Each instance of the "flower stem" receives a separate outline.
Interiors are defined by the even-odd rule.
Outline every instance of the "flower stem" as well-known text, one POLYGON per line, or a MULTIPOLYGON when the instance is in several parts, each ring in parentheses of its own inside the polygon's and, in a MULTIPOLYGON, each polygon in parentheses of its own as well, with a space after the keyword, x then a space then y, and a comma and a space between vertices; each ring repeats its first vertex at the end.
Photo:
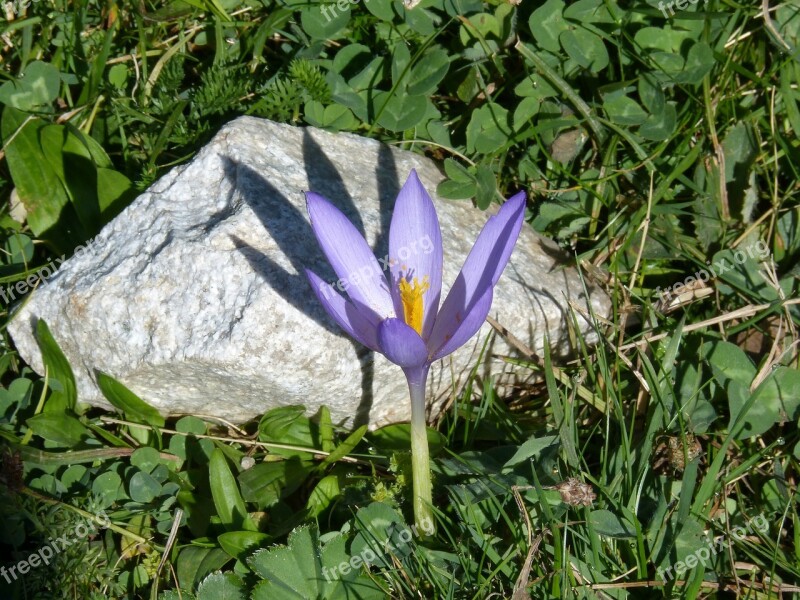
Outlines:
POLYGON ((411 422, 411 439, 414 519, 418 535, 423 536, 432 536, 435 532, 435 524, 432 507, 432 488, 430 462, 426 423, 426 413, 425 390, 429 366, 425 366, 413 369, 405 369, 409 387, 412 411, 411 422))

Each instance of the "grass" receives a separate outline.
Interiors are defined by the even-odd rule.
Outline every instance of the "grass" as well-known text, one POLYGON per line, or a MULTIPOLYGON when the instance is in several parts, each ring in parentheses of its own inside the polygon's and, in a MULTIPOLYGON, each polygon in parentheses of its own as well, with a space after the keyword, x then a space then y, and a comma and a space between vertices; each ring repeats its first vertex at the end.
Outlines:
POLYGON ((239 428, 188 417, 166 421, 110 379, 105 387, 122 414, 114 415, 79 404, 69 369, 45 325, 38 334, 49 372, 42 378, 21 362, 6 334, 0 360, 0 434, 3 440, 2 596, 10 598, 655 598, 788 598, 800 596, 798 493, 800 377, 797 353, 800 147, 800 11, 795 4, 709 0, 666 17, 656 4, 588 0, 515 5, 497 0, 425 0, 412 10, 385 0, 363 1, 327 21, 318 2, 196 0, 166 4, 42 0, 5 7, 0 74, 0 189, 7 202, 0 216, 3 326, 29 275, 89 239, 136 195, 172 167, 186 162, 228 119, 243 114, 367 135, 438 159, 449 178, 437 189, 441 197, 473 200, 480 209, 518 189, 529 190, 530 225, 569 251, 586 282, 603 286, 613 301, 613 315, 589 315, 603 335, 591 346, 574 333, 575 357, 560 363, 519 343, 525 332, 503 332, 519 353, 506 359, 538 375, 538 383, 501 393, 475 374, 428 434, 434 459, 435 536, 424 539, 412 532, 408 431, 401 425, 374 432, 337 430, 324 411, 311 420, 295 407, 281 408, 239 428))

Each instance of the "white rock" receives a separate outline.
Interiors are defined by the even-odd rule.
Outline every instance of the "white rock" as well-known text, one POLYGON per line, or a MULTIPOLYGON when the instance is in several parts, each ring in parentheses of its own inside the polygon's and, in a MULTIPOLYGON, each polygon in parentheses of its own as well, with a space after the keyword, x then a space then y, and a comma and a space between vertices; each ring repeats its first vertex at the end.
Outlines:
MULTIPOLYGON (((310 229, 303 192, 311 189, 329 198, 356 222, 379 257, 385 255, 392 208, 398 190, 413 167, 435 199, 443 234, 445 290, 452 283, 487 216, 467 202, 440 201, 433 193, 442 176, 432 160, 357 136, 294 127, 243 116, 227 125, 189 164, 171 171, 132 203, 81 252, 71 258, 16 314, 9 328, 21 356, 41 374, 43 365, 32 331, 36 319, 44 318, 74 369, 81 401, 109 408, 95 384, 95 369, 111 374, 165 414, 212 415, 240 423, 280 405, 304 404, 311 414, 326 403, 334 421, 349 426, 368 422, 371 427, 410 419, 406 382, 399 368, 353 342, 330 321, 310 289, 302 269, 309 266, 329 282, 336 280, 310 229)), ((586 306, 583 289, 576 272, 553 259, 559 254, 526 226, 496 291, 491 314, 533 348, 541 350, 545 333, 563 355, 568 349, 565 321, 568 300, 586 306)), ((435 413, 458 386, 478 360, 484 340, 493 332, 487 323, 476 337, 450 358, 433 366, 429 380, 430 412, 435 413)), ((498 337, 480 367, 479 375, 500 375, 504 385, 530 372, 513 370, 497 356, 512 353, 498 337)), ((608 300, 602 292, 592 292, 593 309, 602 317, 608 314, 608 300)))

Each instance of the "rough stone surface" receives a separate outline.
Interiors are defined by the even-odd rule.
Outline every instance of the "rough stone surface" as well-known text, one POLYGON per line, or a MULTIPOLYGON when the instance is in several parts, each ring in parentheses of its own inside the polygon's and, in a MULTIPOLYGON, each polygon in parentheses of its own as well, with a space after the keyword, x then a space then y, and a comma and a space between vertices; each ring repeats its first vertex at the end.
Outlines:
MULTIPOLYGON (((327 403, 334 421, 349 426, 368 422, 372 428, 411 417, 405 380, 399 368, 348 339, 326 315, 309 288, 302 270, 307 265, 331 283, 336 279, 315 241, 306 213, 303 190, 313 190, 329 198, 355 222, 379 257, 386 254, 389 223, 396 193, 413 167, 432 194, 443 177, 432 160, 356 136, 295 127, 244 117, 227 124, 190 164, 172 170, 130 205, 83 250, 75 255, 19 310, 9 328, 22 357, 40 373, 43 365, 32 332, 37 318, 45 318, 74 369, 81 401, 110 408, 95 385, 95 369, 113 375, 165 414, 213 415, 241 423, 279 405, 304 404, 311 414, 327 403)), ((526 226, 496 292, 491 314, 529 345, 541 351, 545 332, 563 354, 568 348, 565 325, 569 302, 587 305, 577 273, 559 262, 559 253, 526 226)), ((444 291, 455 278, 487 215, 465 203, 434 198, 444 235, 444 291)), ((449 358, 433 366, 429 382, 431 413, 436 412, 479 359, 484 340, 493 331, 486 323, 478 336, 449 358)), ((516 372, 498 357, 513 352, 495 335, 479 368, 479 375, 497 375, 506 386, 528 372, 516 372)), ((593 290, 591 302, 598 315, 608 314, 607 297, 593 290)))

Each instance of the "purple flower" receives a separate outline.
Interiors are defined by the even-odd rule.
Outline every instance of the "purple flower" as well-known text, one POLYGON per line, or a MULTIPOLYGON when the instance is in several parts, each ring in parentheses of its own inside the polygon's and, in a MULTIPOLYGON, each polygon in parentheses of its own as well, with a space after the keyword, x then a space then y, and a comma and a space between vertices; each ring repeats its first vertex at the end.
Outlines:
POLYGON ((397 198, 389 232, 388 279, 363 237, 343 214, 323 197, 312 192, 307 193, 307 205, 313 229, 321 247, 339 278, 339 287, 347 290, 349 301, 312 271, 306 271, 316 295, 332 318, 353 338, 407 370, 419 369, 450 354, 469 340, 480 328, 490 310, 494 287, 509 259, 522 225, 525 206, 524 192, 518 193, 504 204, 497 215, 490 217, 477 239, 449 293, 440 307, 443 256, 439 222, 431 199, 413 170, 397 198))
POLYGON ((306 272, 315 293, 330 316, 353 338, 401 367, 408 380, 412 402, 412 454, 415 460, 424 460, 428 489, 419 491, 418 469, 414 468, 415 494, 415 513, 419 523, 422 519, 417 500, 430 501, 430 479, 426 439, 424 449, 416 447, 413 439, 425 436, 425 383, 431 363, 448 355, 464 344, 479 330, 490 310, 494 288, 510 257, 522 226, 525 208, 525 193, 520 192, 511 198, 485 224, 447 296, 440 305, 443 254, 440 227, 432 200, 413 169, 397 198, 390 228, 388 258, 379 263, 364 239, 350 221, 325 198, 312 192, 307 192, 307 207, 314 232, 321 247, 339 278, 337 288, 347 292, 348 299, 310 270, 306 272), (383 272, 388 267, 388 279, 383 272))

